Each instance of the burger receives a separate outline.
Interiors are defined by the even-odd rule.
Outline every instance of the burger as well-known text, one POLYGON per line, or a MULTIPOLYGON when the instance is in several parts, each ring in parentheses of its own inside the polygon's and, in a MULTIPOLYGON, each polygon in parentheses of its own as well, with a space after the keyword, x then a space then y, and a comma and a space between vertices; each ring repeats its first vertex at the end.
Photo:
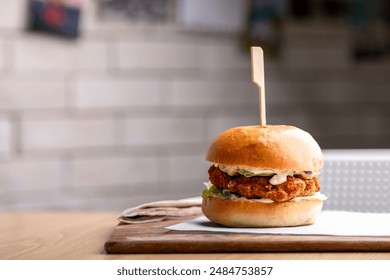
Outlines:
POLYGON ((208 171, 209 181, 202 193, 202 212, 210 220, 219 224, 231 227, 282 227, 297 226, 313 224, 321 212, 326 196, 320 193, 320 183, 318 177, 320 171, 323 166, 323 157, 321 149, 318 144, 310 134, 294 126, 280 125, 268 125, 266 126, 247 126, 235 127, 224 131, 213 140, 206 154, 206 160, 212 163, 208 171))

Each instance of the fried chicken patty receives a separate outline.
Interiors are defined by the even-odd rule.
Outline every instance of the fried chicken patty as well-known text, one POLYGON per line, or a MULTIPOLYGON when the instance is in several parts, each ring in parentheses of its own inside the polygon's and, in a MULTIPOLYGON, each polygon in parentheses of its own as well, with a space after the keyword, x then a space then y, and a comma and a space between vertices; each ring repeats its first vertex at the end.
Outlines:
POLYGON ((288 176, 286 182, 276 185, 272 185, 269 181, 271 177, 258 176, 250 177, 246 177, 242 175, 230 176, 215 166, 211 166, 208 170, 210 182, 219 189, 228 189, 233 193, 238 194, 244 197, 256 199, 261 198, 268 198, 274 201, 279 202, 287 201, 299 196, 309 196, 320 190, 320 185, 317 176, 312 179, 303 179, 292 176, 288 176))

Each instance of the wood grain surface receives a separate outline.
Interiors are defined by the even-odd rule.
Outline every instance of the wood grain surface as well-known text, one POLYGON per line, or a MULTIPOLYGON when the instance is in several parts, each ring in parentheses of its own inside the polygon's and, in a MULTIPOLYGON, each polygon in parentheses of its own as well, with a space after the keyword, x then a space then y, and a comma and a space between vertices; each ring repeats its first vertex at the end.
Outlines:
POLYGON ((351 252, 378 251, 390 252, 390 237, 353 237, 318 235, 285 235, 224 233, 193 231, 177 231, 166 229, 167 226, 181 222, 181 220, 173 220, 160 222, 144 224, 119 224, 115 229, 112 235, 105 245, 105 250, 109 253, 226 253, 249 252, 325 252, 329 251, 340 252, 344 251, 351 252))
POLYGON ((37 259, 64 259, 127 260, 136 259, 140 260, 155 259, 173 260, 180 259, 184 260, 197 259, 229 259, 248 260, 255 259, 284 260, 288 259, 307 260, 349 259, 353 260, 368 259, 383 259, 390 260, 390 253, 386 252, 286 252, 228 253, 196 253, 134 254, 107 254, 104 250, 104 245, 110 238, 117 224, 116 216, 120 213, 108 212, 16 212, 12 213, 0 213, 0 259, 24 259, 28 260, 37 259))

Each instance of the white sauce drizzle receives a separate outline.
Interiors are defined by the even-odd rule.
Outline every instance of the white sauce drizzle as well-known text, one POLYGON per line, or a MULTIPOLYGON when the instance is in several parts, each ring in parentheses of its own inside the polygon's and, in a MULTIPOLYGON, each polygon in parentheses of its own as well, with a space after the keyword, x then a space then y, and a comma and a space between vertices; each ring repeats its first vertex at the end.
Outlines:
POLYGON ((286 170, 261 169, 248 167, 238 166, 229 166, 218 164, 214 164, 215 167, 219 167, 222 171, 227 173, 232 176, 234 175, 241 174, 247 177, 260 176, 273 176, 270 180, 270 184, 275 185, 281 184, 287 181, 287 176, 301 175, 305 179, 311 179, 320 173, 316 171, 306 170, 304 171, 286 170))

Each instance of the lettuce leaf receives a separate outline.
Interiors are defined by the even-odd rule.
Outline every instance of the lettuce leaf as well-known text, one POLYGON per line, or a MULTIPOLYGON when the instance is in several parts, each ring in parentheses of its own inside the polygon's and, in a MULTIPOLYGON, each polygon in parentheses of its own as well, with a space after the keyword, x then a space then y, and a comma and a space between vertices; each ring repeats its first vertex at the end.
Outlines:
POLYGON ((231 193, 229 189, 225 189, 221 190, 216 187, 217 186, 211 185, 211 187, 202 191, 202 197, 204 198, 208 198, 214 196, 221 198, 227 198, 231 196, 231 193))
POLYGON ((243 169, 239 170, 238 169, 238 173, 246 177, 261 176, 267 176, 267 177, 275 175, 275 173, 254 173, 250 171, 243 169))

